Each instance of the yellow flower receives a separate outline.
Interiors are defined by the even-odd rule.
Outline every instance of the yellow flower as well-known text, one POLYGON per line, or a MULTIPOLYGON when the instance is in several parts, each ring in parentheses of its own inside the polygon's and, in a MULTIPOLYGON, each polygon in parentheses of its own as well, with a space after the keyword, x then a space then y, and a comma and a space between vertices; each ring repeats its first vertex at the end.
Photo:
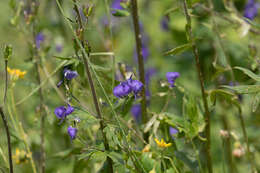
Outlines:
POLYGON ((146 145, 142 151, 144 153, 145 152, 149 152, 150 150, 150 145, 148 145, 150 144, 146 145))
POLYGON ((7 70, 9 74, 13 77, 18 78, 24 78, 24 76, 27 72, 26 71, 22 71, 18 69, 11 69, 8 67, 7 66, 7 70))
POLYGON ((160 142, 156 137, 155 139, 154 139, 158 146, 164 148, 170 147, 172 144, 173 143, 165 143, 165 142, 162 138, 160 142))
POLYGON ((28 157, 25 151, 23 150, 20 151, 17 147, 16 150, 15 156, 14 154, 13 156, 14 161, 15 159, 16 164, 19 164, 24 163, 28 161, 28 157))

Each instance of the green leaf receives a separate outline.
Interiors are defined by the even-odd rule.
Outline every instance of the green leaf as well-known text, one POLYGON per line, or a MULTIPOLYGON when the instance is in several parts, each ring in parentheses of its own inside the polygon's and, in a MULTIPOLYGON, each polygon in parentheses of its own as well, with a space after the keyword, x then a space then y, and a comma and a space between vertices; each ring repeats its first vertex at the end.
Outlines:
POLYGON ((176 55, 181 53, 185 51, 190 48, 191 48, 192 44, 189 43, 182 45, 174 48, 170 50, 163 54, 167 56, 168 55, 176 55))
POLYGON ((203 131, 205 124, 203 118, 199 113, 199 109, 198 108, 196 99, 193 96, 189 95, 190 96, 185 96, 183 99, 183 103, 184 107, 183 111, 184 121, 184 128, 187 136, 192 139, 193 138, 196 136, 198 136, 199 132, 203 131))
POLYGON ((212 90, 209 92, 210 98, 212 102, 216 102, 216 100, 217 96, 218 96, 223 99, 232 104, 233 104, 240 109, 240 104, 238 100, 238 98, 234 93, 221 89, 214 89, 216 90, 212 90))
POLYGON ((147 153, 144 153, 141 157, 141 161, 145 170, 148 172, 152 170, 154 166, 155 162, 155 160, 151 159, 147 153))
POLYGON ((120 17, 125 17, 130 15, 130 13, 129 12, 125 10, 113 9, 114 13, 112 13, 113 16, 120 17))
POLYGON ((240 70, 251 78, 255 80, 256 81, 260 82, 260 76, 259 76, 255 74, 251 71, 245 68, 240 67, 236 67, 234 68, 240 70))
POLYGON ((260 85, 249 85, 233 86, 227 86, 226 85, 222 86, 222 87, 230 89, 235 91, 240 94, 249 94, 256 93, 260 92, 260 85))
POLYGON ((255 95, 253 101, 252 108, 252 112, 255 112, 257 109, 259 105, 260 97, 260 93, 259 93, 255 95))
POLYGON ((70 57, 64 57, 56 56, 52 56, 55 58, 62 60, 72 60, 74 58, 70 57))
POLYGON ((198 163, 196 161, 192 161, 191 159, 186 156, 189 154, 180 151, 176 151, 174 152, 177 159, 181 160, 184 164, 190 168, 191 171, 192 169, 192 172, 196 173, 200 172, 198 170, 198 163))

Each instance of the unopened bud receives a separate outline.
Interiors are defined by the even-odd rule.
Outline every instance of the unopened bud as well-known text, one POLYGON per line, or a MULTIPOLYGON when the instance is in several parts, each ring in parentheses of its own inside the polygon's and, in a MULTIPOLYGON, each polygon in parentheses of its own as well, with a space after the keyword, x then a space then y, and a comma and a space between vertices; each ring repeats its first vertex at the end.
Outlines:
POLYGON ((229 132, 225 130, 220 130, 220 132, 219 133, 222 138, 229 138, 229 132))
POLYGON ((12 50, 12 45, 6 45, 4 49, 4 56, 5 60, 11 59, 10 58, 12 54, 12 52, 13 48, 12 50))

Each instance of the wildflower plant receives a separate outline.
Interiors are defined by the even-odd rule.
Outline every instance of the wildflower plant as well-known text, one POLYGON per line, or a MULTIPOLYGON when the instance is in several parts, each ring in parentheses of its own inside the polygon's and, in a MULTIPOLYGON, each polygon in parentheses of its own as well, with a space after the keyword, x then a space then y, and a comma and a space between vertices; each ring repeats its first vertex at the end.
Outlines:
POLYGON ((199 173, 228 172, 232 173, 259 172, 260 168, 259 159, 259 99, 260 93, 259 60, 259 0, 218 1, 208 0, 204 1, 172 0, 156 1, 142 0, 118 0, 82 1, 78 0, 66 1, 62 0, 48 1, 33 0, 25 1, 8 0, 0 2, 2 13, 0 23, 0 34, 2 42, 7 44, 1 47, 0 66, 0 108, 1 120, 0 131, 4 131, 0 137, 0 170, 4 172, 30 172, 34 173, 65 172, 104 172, 177 173, 192 172, 199 173))

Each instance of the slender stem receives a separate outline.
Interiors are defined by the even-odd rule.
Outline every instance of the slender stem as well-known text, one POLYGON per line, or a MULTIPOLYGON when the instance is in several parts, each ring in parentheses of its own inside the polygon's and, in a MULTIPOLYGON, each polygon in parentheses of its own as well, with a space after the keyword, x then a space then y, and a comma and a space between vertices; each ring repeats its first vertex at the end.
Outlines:
POLYGON ((252 155, 250 151, 250 147, 247 134, 246 130, 245 125, 244 119, 242 115, 242 111, 243 110, 239 109, 239 117, 241 125, 244 138, 245 142, 246 142, 247 156, 250 162, 251 166, 251 172, 254 173, 255 173, 256 169, 255 171, 255 166, 253 160, 252 155))
POLYGON ((10 173, 13 173, 13 168, 12 153, 11 142, 9 130, 8 125, 8 121, 7 123, 6 117, 3 111, 2 107, 0 107, 0 113, 2 118, 6 133, 8 145, 8 151, 9 161, 9 165, 10 173))
POLYGON ((5 84, 4 95, 3 104, 5 104, 7 95, 8 85, 8 72, 7 71, 8 61, 9 60, 5 59, 5 84))
POLYGON ((227 131, 229 135, 227 138, 223 139, 223 144, 225 141, 226 146, 225 144, 224 146, 226 150, 226 152, 225 156, 227 156, 228 163, 229 167, 229 172, 231 173, 238 172, 235 170, 237 170, 234 164, 232 156, 231 142, 230 137, 230 130, 227 118, 226 119, 225 115, 221 115, 223 127, 225 131, 227 131))
POLYGON ((188 36, 188 40, 192 43, 192 49, 195 59, 196 63, 196 67, 200 83, 200 85, 202 96, 205 112, 205 121, 206 125, 205 130, 207 142, 206 143, 206 149, 205 147, 206 152, 207 162, 208 172, 211 173, 213 172, 212 165, 212 160, 210 150, 211 145, 210 132, 210 114, 204 86, 204 77, 201 71, 201 67, 199 59, 198 49, 194 41, 191 25, 191 18, 188 11, 187 5, 187 1, 185 0, 183 0, 184 10, 184 11, 186 18, 187 21, 186 30, 188 36))
MULTIPOLYGON (((15 118, 16 121, 18 123, 18 127, 15 125, 14 125, 16 129, 17 133, 19 133, 22 138, 26 148, 27 152, 29 155, 29 157, 31 164, 33 172, 33 173, 37 173, 36 168, 34 161, 32 157, 32 153, 30 149, 29 145, 27 141, 29 141, 25 138, 27 138, 27 136, 24 130, 21 122, 18 117, 16 108, 15 104, 14 95, 13 89, 9 90, 11 91, 11 103, 13 111, 13 113, 16 115, 13 116, 11 109, 10 110, 8 105, 8 111, 10 115, 10 117, 13 117, 15 116, 15 118), (19 129, 17 128, 19 127, 19 129)), ((15 124, 15 121, 13 121, 14 122, 15 124)), ((11 118, 13 119, 14 119, 14 118, 11 118)))
MULTIPOLYGON (((144 63, 142 54, 142 50, 141 37, 139 24, 138 13, 138 9, 137 0, 132 0, 132 18, 133 20, 135 33, 136 47, 138 58, 138 62, 139 76, 140 80, 143 84, 144 85, 143 89, 141 93, 142 98, 141 102, 142 116, 142 121, 144 125, 146 123, 148 119, 147 115, 147 111, 146 92, 146 87, 145 76, 144 63)), ((147 142, 148 140, 148 133, 146 134, 144 134, 144 138, 147 142)))
POLYGON ((190 139, 194 152, 195 150, 196 158, 197 158, 200 171, 203 172, 202 166, 201 163, 199 156, 199 152, 197 148, 192 139, 190 139))
MULTIPOLYGON (((105 150, 109 152, 110 150, 110 149, 106 135, 104 131, 105 126, 103 117, 102 116, 96 92, 93 80, 91 74, 90 70, 89 65, 88 59, 86 58, 84 53, 82 51, 82 56, 85 67, 85 68, 90 86, 93 100, 97 114, 97 115, 100 120, 100 126, 103 139, 105 150)), ((79 24, 79 28, 82 32, 82 38, 81 43, 83 47, 85 46, 84 42, 84 38, 83 36, 84 32, 84 28, 82 22, 79 10, 76 4, 76 0, 74 0, 74 10, 76 11, 77 17, 77 21, 79 24)), ((107 157, 108 164, 109 168, 108 172, 111 173, 113 173, 113 162, 111 158, 109 157, 107 157)), ((89 53, 88 56, 89 58, 89 53)))
MULTIPOLYGON (((109 8, 108 0, 105 0, 106 11, 107 13, 108 19, 109 31, 110 35, 111 39, 110 37, 111 41, 112 51, 114 51, 113 36, 111 21, 110 6, 109 8)), ((113 89, 115 85, 115 75, 116 75, 115 71, 116 67, 116 63, 114 53, 112 56, 111 54, 112 60, 112 91, 113 93, 113 89)))
MULTIPOLYGON (((46 161, 45 144, 45 137, 44 133, 45 127, 45 116, 43 110, 44 99, 43 96, 43 91, 41 87, 40 87, 38 91, 38 93, 40 97, 40 103, 39 116, 41 117, 40 126, 40 144, 41 156, 40 167, 41 173, 45 173, 46 161)), ((40 86, 42 82, 40 72, 41 60, 38 54, 38 50, 36 46, 34 45, 33 57, 35 60, 36 78, 39 86, 40 86)), ((36 38, 35 22, 33 22, 33 42, 35 42, 36 38)))

